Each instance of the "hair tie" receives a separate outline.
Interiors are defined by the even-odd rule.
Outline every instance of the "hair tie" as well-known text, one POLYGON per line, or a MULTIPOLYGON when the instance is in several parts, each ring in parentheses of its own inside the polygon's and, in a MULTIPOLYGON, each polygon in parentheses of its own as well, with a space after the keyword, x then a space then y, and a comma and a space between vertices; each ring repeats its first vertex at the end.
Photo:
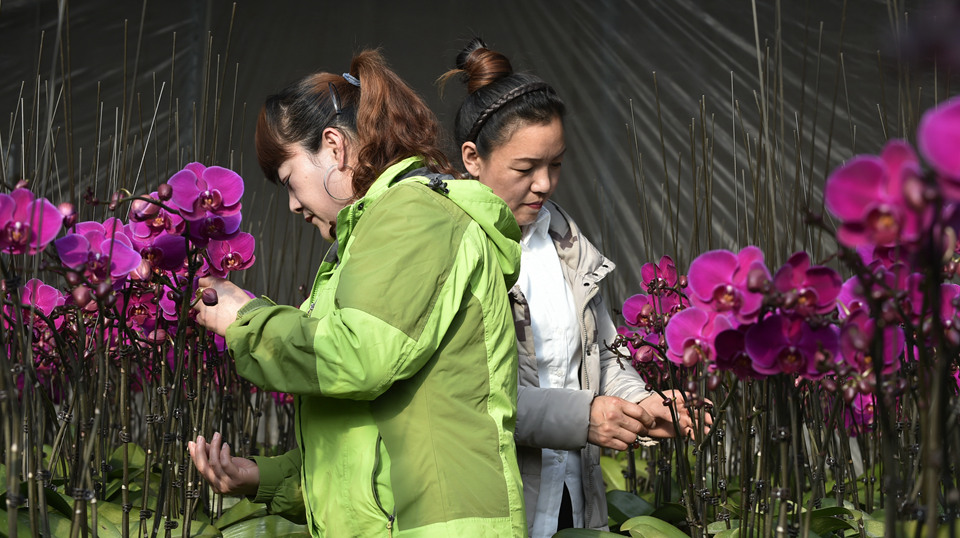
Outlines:
POLYGON ((533 82, 516 87, 507 92, 482 111, 478 116, 465 140, 475 142, 483 126, 492 114, 501 108, 507 103, 523 95, 541 90, 552 91, 552 89, 546 82, 533 82))
POLYGON ((360 88, 360 83, 359 79, 355 77, 350 74, 345 72, 342 76, 348 83, 358 88, 360 88))

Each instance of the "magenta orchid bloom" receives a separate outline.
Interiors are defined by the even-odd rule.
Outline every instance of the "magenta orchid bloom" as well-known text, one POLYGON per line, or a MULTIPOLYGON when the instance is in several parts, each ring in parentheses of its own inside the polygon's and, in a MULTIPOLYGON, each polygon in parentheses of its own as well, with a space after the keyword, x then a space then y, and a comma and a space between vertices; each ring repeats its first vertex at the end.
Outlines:
POLYGON ((784 295, 784 301, 780 308, 785 312, 794 312, 804 317, 816 314, 827 314, 836 308, 836 300, 841 290, 842 282, 839 274, 833 269, 823 266, 811 266, 808 254, 802 251, 794 254, 788 259, 786 264, 777 271, 773 278, 774 288, 784 295))
POLYGON ((42 282, 41 280, 35 278, 28 281, 21 291, 21 301, 23 305, 27 307, 32 306, 42 313, 46 316, 50 316, 54 309, 65 304, 66 300, 65 296, 57 289, 42 282))
POLYGON ((228 272, 246 269, 252 265, 256 259, 254 255, 255 245, 255 240, 253 236, 244 232, 239 232, 233 237, 224 241, 213 240, 208 244, 207 251, 210 262, 209 273, 219 277, 225 277, 228 272))
MULTIPOLYGON (((877 329, 875 320, 869 317, 863 309, 853 312, 846 318, 840 334, 839 350, 844 362, 862 375, 871 374, 878 365, 873 353, 873 340, 877 329)), ((905 342, 903 330, 896 326, 888 326, 882 329, 882 361, 879 365, 883 374, 888 375, 899 369, 900 363, 898 357, 904 352, 905 342)))
POLYGON ((749 323, 755 321, 763 304, 764 295, 759 291, 751 291, 751 283, 770 281, 770 274, 764 263, 764 256, 759 248, 748 245, 737 254, 724 250, 709 251, 699 256, 691 263, 688 275, 692 303, 697 307, 723 313, 729 313, 742 323, 749 323))
POLYGON ((636 368, 639 363, 648 363, 653 361, 658 358, 657 354, 653 346, 660 345, 660 335, 656 332, 648 332, 642 328, 638 332, 623 326, 617 328, 617 333, 627 338, 627 347, 633 363, 636 368), (646 343, 640 343, 641 340, 646 343))
POLYGON ((645 263, 641 268, 641 277, 643 285, 649 288, 656 284, 659 287, 672 287, 677 285, 678 281, 678 272, 672 259, 668 256, 663 256, 658 264, 650 263, 645 263))
POLYGON ((54 243, 61 261, 68 267, 77 270, 83 268, 88 278, 93 282, 100 282, 111 278, 119 280, 138 267, 142 258, 132 247, 132 243, 123 231, 123 226, 118 219, 110 218, 102 224, 94 221, 83 222, 76 225, 76 233, 69 234, 54 243))
POLYGON ((932 219, 932 207, 915 207, 906 194, 906 190, 919 188, 921 172, 918 160, 912 148, 903 140, 891 140, 885 147, 880 157, 866 155, 856 157, 831 173, 827 180, 824 192, 824 202, 828 210, 842 222, 836 233, 838 241, 849 247, 856 247, 866 243, 889 247, 901 243, 914 243, 928 229, 932 219))
POLYGON ((869 393, 865 394, 857 393, 844 412, 844 419, 846 428, 851 436, 856 436, 866 426, 871 426, 874 422, 875 400, 874 395, 869 393))
POLYGON ((928 111, 922 117, 918 127, 917 136, 919 150, 927 161, 937 172, 937 179, 945 198, 954 201, 960 201, 960 97, 955 97, 928 111))
POLYGON ((59 233, 62 227, 63 215, 57 207, 44 198, 36 199, 31 191, 19 187, 9 194, 0 194, 0 250, 13 254, 35 254, 47 246, 59 233))
POLYGON ((199 163, 195 162, 189 164, 182 170, 169 179, 168 184, 173 188, 171 202, 178 208, 185 219, 195 221, 212 214, 220 216, 236 215, 241 209, 240 201, 244 191, 243 179, 234 171, 217 166, 207 167, 199 163))
POLYGON ((691 367, 701 362, 713 362, 716 358, 714 343, 716 335, 733 327, 733 320, 727 315, 701 309, 696 307, 686 309, 676 314, 666 327, 665 336, 668 347, 667 358, 676 364, 682 366, 691 367))
POLYGON ((815 329, 802 319, 781 315, 773 315, 758 323, 747 332, 745 338, 745 349, 753 361, 753 369, 764 375, 775 375, 781 373, 800 376, 809 379, 819 379, 833 366, 838 347, 838 337, 832 325, 815 329))
POLYGON ((740 379, 759 379, 765 376, 753 368, 753 361, 747 353, 745 345, 745 334, 754 325, 746 325, 733 329, 728 329, 717 334, 714 344, 716 355, 716 360, 713 366, 716 370, 730 370, 740 379))

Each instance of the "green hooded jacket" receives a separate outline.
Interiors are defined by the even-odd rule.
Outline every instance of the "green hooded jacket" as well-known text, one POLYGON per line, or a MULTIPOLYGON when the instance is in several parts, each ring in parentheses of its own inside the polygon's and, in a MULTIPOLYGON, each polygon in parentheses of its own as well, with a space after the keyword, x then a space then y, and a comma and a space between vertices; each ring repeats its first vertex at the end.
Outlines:
POLYGON ((516 419, 517 355, 508 291, 519 273, 520 231, 508 207, 486 187, 475 181, 429 181, 410 173, 423 165, 421 158, 408 158, 386 169, 363 198, 339 212, 337 223, 337 257, 322 263, 310 297, 300 310, 257 298, 244 307, 225 335, 240 374, 266 390, 294 393, 299 452, 268 461, 260 458, 263 479, 258 497, 271 492, 290 498, 296 487, 268 475, 289 474, 299 466, 308 527, 316 536, 525 536, 526 526, 513 434, 516 419))

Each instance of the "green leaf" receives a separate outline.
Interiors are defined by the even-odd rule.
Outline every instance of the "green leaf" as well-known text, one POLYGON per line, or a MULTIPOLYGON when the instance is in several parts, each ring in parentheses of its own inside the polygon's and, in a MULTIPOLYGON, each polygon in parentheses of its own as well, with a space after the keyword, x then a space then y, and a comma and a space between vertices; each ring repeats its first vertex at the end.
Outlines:
MULTIPOLYGON (((144 468, 146 461, 146 453, 144 449, 135 443, 128 443, 128 465, 131 470, 144 468)), ((123 445, 121 444, 111 455, 108 463, 114 468, 110 473, 110 478, 118 477, 122 477, 123 465, 123 445)))
POLYGON ((715 538, 739 538, 740 534, 740 528, 738 527, 736 528, 728 529, 716 534, 715 538))
POLYGON ((863 519, 864 529, 868 536, 878 538, 885 536, 885 522, 881 519, 865 518, 863 519))
POLYGON ((614 523, 618 525, 631 518, 638 516, 648 515, 654 512, 654 507, 649 503, 638 496, 625 491, 610 491, 606 494, 609 516, 614 523))
POLYGON ((621 527, 621 531, 629 531, 631 536, 635 538, 687 538, 687 534, 665 521, 649 516, 638 516, 623 523, 621 527))
POLYGON ((732 519, 728 521, 716 521, 708 524, 707 529, 707 534, 720 534, 727 531, 739 528, 740 523, 740 519, 732 519), (727 527, 729 522, 729 528, 727 527))
MULTIPOLYGON (((100 507, 97 505, 97 519, 96 524, 98 537, 105 538, 122 538, 123 534, 120 530, 120 526, 116 525, 100 512, 100 507)), ((92 527, 93 521, 93 513, 94 507, 93 503, 88 503, 87 508, 87 521, 88 527, 92 527)))
POLYGON ((860 527, 853 521, 845 520, 830 516, 823 516, 811 520, 810 526, 810 530, 820 535, 828 534, 840 530, 856 530, 860 527))
POLYGON ((626 490, 626 480, 623 474, 623 467, 620 462, 613 458, 608 456, 601 456, 600 460, 600 464, 602 472, 602 476, 608 492, 612 490, 626 490))
POLYGON ((48 509, 53 509, 69 519, 73 514, 73 500, 70 496, 55 490, 48 488, 43 488, 44 494, 48 509))
MULTIPOLYGON (((26 510, 20 509, 17 513, 16 538, 31 538, 33 535, 31 531, 29 515, 26 510)), ((8 529, 8 512, 5 510, 0 510, 0 537, 9 538, 8 529)))
POLYGON ((0 464, 0 495, 4 495, 7 490, 6 469, 4 464, 0 464))
POLYGON ((676 503, 665 503, 658 508, 650 515, 655 518, 662 520, 669 523, 677 523, 686 520, 687 514, 686 509, 682 504, 676 503))
POLYGON ((278 515, 268 515, 268 516, 251 519, 232 525, 226 529, 222 529, 222 537, 227 538, 247 538, 253 536, 281 536, 299 538, 311 538, 305 525, 296 524, 278 515))
POLYGON ((553 538, 610 538, 614 537, 618 538, 622 538, 622 535, 610 532, 590 529, 564 529, 553 535, 553 538))
POLYGON ((267 515, 266 505, 261 503, 253 503, 245 497, 229 509, 225 511, 215 524, 217 528, 222 529, 239 522, 253 518, 267 515))

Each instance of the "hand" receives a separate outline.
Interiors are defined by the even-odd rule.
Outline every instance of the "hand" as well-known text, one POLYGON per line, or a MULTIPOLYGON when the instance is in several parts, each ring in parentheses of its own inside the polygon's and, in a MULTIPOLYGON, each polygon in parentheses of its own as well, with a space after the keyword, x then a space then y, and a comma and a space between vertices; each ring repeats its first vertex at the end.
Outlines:
POLYGON ((210 483, 214 491, 221 494, 236 495, 255 495, 259 487, 260 479, 259 468, 255 462, 246 458, 231 456, 229 444, 223 443, 221 447, 222 438, 220 432, 215 432, 210 443, 207 443, 203 436, 198 436, 196 442, 188 442, 188 449, 195 465, 201 476, 210 483))
POLYGON ((198 284, 201 290, 205 288, 213 288, 217 293, 217 304, 208 307, 203 301, 197 301, 193 308, 197 310, 197 321, 208 329, 224 337, 228 326, 236 320, 238 310, 252 299, 243 289, 224 279, 213 277, 204 277, 199 279, 198 284))
POLYGON ((593 399, 590 409, 590 421, 588 433, 588 441, 593 444, 616 450, 625 450, 636 441, 638 435, 647 435, 647 429, 654 426, 655 419, 637 404, 623 399, 611 396, 598 396, 593 399))
MULTIPOLYGON (((647 435, 651 437, 663 438, 676 437, 679 430, 680 435, 692 438, 695 431, 693 419, 688 408, 684 406, 685 401, 682 392, 674 390, 664 391, 664 396, 673 400, 673 404, 665 405, 662 398, 656 394, 651 395, 640 402, 639 406, 655 419, 655 424, 647 431, 647 435), (675 406, 678 418, 678 423, 675 429, 671 412, 671 406, 675 406)), ((713 421, 710 413, 704 413, 704 433, 709 433, 713 421)))

